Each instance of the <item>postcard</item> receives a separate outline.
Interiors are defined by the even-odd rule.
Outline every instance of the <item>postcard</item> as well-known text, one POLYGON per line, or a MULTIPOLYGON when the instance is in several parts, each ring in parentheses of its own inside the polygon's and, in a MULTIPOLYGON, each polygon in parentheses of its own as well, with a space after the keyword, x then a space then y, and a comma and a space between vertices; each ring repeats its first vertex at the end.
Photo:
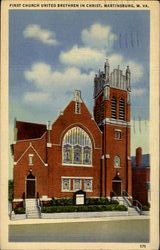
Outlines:
POLYGON ((158 249, 159 244, 159 101, 159 6, 157 1, 31 1, 2 1, 1 64, 2 79, 1 88, 1 200, 0 206, 1 224, 1 249, 158 249))

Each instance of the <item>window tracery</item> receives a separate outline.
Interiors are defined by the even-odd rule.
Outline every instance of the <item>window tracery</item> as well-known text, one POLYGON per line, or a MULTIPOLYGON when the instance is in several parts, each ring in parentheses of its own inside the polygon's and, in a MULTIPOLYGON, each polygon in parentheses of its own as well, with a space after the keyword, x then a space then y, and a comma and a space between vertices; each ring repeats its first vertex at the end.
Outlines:
POLYGON ((89 136, 84 130, 79 127, 75 127, 71 129, 65 134, 62 145, 62 150, 63 160, 62 158, 63 163, 70 164, 87 165, 91 165, 92 159, 92 144, 91 140, 89 136))

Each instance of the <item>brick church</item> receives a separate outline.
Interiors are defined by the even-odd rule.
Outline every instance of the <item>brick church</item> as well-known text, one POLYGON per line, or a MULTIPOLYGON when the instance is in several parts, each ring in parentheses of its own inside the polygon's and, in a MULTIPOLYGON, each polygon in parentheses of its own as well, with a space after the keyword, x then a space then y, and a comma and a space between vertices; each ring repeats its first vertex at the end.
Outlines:
POLYGON ((124 75, 119 66, 110 73, 110 67, 107 59, 104 65, 104 70, 99 72, 94 79, 94 105, 93 116, 91 115, 83 101, 80 90, 76 90, 73 97, 70 102, 53 123, 48 122, 47 125, 19 121, 15 121, 15 126, 14 131, 15 137, 12 146, 12 151, 14 159, 14 201, 14 206, 25 198, 34 198, 38 197, 43 201, 48 201, 52 198, 72 197, 77 190, 81 190, 85 191, 87 197, 110 197, 113 192, 118 196, 121 196, 122 192, 126 191, 132 196, 132 177, 130 151, 130 78, 131 74, 128 65, 124 75))

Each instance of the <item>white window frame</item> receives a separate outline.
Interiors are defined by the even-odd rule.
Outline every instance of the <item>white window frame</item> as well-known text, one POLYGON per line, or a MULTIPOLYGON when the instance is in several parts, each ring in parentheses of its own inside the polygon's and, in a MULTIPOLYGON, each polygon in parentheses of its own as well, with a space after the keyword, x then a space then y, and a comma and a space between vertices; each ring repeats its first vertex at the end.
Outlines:
POLYGON ((114 134, 115 132, 114 137, 116 140, 121 140, 122 138, 122 131, 118 129, 115 129, 115 130, 114 134), (118 137, 116 137, 116 133, 119 133, 120 134, 120 138, 118 137))
POLYGON ((121 168, 121 159, 119 155, 116 155, 114 158, 114 168, 121 168), (118 166, 116 166, 115 162, 115 158, 118 157, 120 161, 120 165, 118 166))
POLYGON ((90 178, 86 178, 85 180, 84 178, 84 191, 87 192, 93 192, 93 180, 90 178), (86 188, 86 183, 85 182, 89 180, 90 182, 91 180, 91 189, 90 190, 86 188))
POLYGON ((35 155, 32 154, 30 154, 28 155, 29 159, 29 166, 32 166, 33 164, 33 156, 35 155))
POLYGON ((83 189, 82 188, 82 179, 80 178, 77 178, 73 179, 73 190, 76 191, 83 189), (80 180, 80 188, 78 189, 75 188, 75 184, 76 180, 80 180))
POLYGON ((70 192, 71 190, 71 179, 67 177, 62 177, 61 180, 61 191, 64 192, 70 192), (69 180, 69 189, 63 189, 63 180, 65 180, 65 179, 69 180))

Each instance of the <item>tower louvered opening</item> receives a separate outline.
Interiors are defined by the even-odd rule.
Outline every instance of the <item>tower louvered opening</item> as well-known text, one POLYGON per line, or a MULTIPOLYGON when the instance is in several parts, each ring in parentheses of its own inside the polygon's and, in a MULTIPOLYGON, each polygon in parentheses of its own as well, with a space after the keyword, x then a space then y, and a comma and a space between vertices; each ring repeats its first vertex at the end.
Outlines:
POLYGON ((113 96, 111 100, 111 118, 117 119, 115 118, 117 118, 117 114, 116 110, 117 102, 115 97, 113 96))
POLYGON ((125 120, 125 104, 124 99, 121 98, 119 102, 119 119, 121 120, 125 120))

